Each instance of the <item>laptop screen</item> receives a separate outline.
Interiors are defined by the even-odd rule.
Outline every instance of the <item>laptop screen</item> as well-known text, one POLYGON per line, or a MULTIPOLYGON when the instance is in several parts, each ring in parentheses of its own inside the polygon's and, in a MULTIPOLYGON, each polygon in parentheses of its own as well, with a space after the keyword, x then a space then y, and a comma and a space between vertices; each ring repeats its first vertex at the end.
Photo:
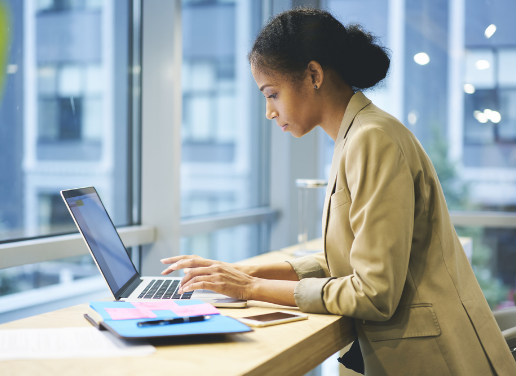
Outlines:
POLYGON ((73 215, 77 224, 85 238, 104 277, 113 293, 116 294, 137 272, 114 226, 95 189, 93 187, 66 191, 63 191, 63 196, 73 215))

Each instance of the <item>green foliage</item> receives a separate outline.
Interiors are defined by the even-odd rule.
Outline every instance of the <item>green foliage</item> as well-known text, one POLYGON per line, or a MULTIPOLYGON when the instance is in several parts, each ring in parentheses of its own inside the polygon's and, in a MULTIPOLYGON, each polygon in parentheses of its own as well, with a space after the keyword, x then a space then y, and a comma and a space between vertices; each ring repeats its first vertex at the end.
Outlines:
POLYGON ((450 161, 448 157, 448 152, 449 148, 448 143, 441 130, 441 126, 432 126, 432 140, 427 151, 436 171, 446 199, 447 205, 450 210, 470 210, 474 208, 469 199, 470 194, 469 187, 466 183, 460 180, 457 167, 457 163, 450 161))
POLYGON ((494 259, 493 254, 494 250, 484 244, 484 229, 477 227, 456 227, 457 235, 472 238, 473 245, 472 262, 472 267, 478 282, 491 309, 495 309, 498 304, 506 300, 510 288, 502 283, 501 280, 493 276, 492 270, 497 266, 492 264, 494 259))
POLYGON ((8 5, 4 0, 0 0, 0 100, 2 97, 3 89, 5 74, 6 69, 5 68, 8 56, 8 50, 10 38, 9 34, 10 24, 10 14, 9 10, 8 5))

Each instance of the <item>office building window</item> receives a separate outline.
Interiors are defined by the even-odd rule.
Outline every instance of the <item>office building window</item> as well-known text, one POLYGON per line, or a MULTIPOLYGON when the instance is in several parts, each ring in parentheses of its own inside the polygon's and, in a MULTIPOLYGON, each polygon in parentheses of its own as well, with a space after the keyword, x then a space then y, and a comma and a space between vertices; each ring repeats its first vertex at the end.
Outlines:
POLYGON ((129 133, 130 129, 128 84, 130 1, 28 1, 8 1, 14 27, 9 48, 7 72, 0 114, 0 186, 2 194, 0 198, 0 241, 39 236, 73 230, 73 222, 69 216, 55 214, 66 210, 58 195, 60 190, 82 186, 96 186, 116 225, 126 225, 132 222, 130 203, 128 197, 130 158, 129 133))
MULTIPOLYGON (((442 1, 428 0, 391 2, 376 0, 329 0, 324 4, 345 23, 358 22, 381 38, 382 43, 392 50, 391 74, 379 89, 366 93, 378 106, 397 117, 416 135, 433 161, 446 197, 450 210, 516 212, 516 76, 514 70, 516 63, 516 26, 511 15, 516 12, 516 2, 509 0, 490 2, 479 0, 460 1, 450 0, 442 1)), ((516 228, 457 227, 458 234, 473 237, 473 268, 492 309, 510 304, 511 299, 507 298, 516 287, 516 264, 509 262, 516 254, 516 228)), ((322 150, 326 162, 325 171, 329 171, 332 154, 322 150)), ((332 140, 325 137, 326 147, 332 149, 332 140)))
POLYGON ((262 2, 257 0, 247 1, 230 0, 218 1, 202 1, 184 0, 182 12, 183 62, 182 71, 183 105, 181 185, 181 217, 200 216, 250 208, 267 204, 262 198, 261 186, 264 178, 261 174, 261 156, 267 152, 267 145, 261 141, 261 123, 263 116, 260 105, 260 94, 252 77, 246 56, 262 23, 262 2))
MULTIPOLYGON (((5 5, 9 8, 12 26, 7 57, 7 66, 0 111, 0 243, 49 235, 77 232, 76 227, 59 194, 59 190, 95 185, 116 226, 131 225, 138 221, 138 206, 132 200, 132 179, 134 168, 132 161, 132 130, 135 125, 130 115, 132 103, 130 95, 132 55, 132 0, 79 0, 75 1, 51 0, 8 0, 5 5)), ((98 274, 90 255, 62 260, 28 265, 0 270, 0 294, 8 294, 98 274)))
POLYGON ((516 74, 513 69, 516 64, 516 41, 512 42, 515 47, 509 48, 495 45, 488 49, 474 46, 472 41, 472 46, 465 51, 465 62, 464 85, 465 90, 464 117, 464 133, 465 165, 474 168, 516 168, 516 74))
POLYGON ((80 66, 69 65, 55 66, 46 64, 38 68, 38 83, 37 87, 38 103, 38 159, 45 160, 100 160, 102 156, 103 124, 104 87, 101 66, 97 64, 80 66))

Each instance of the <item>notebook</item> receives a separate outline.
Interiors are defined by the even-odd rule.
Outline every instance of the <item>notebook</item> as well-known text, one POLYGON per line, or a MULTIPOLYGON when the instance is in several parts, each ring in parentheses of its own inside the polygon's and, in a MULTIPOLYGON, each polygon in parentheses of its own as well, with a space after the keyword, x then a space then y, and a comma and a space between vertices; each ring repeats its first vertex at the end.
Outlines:
POLYGON ((108 302, 102 301, 90 302, 90 311, 84 315, 89 322, 100 330, 107 330, 119 338, 127 339, 206 335, 242 333, 253 331, 248 326, 233 318, 221 315, 216 308, 209 304, 199 300, 183 300, 175 302, 169 302, 143 303, 143 305, 138 302, 108 302), (205 321, 155 326, 139 327, 138 322, 184 317, 189 317, 203 314, 211 317, 205 321))

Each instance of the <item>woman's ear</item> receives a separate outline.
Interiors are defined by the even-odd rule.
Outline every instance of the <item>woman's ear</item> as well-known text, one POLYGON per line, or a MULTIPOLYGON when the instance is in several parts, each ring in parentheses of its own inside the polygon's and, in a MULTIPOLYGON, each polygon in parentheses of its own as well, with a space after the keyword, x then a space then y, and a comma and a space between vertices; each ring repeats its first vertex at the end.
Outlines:
POLYGON ((312 86, 317 90, 318 89, 322 86, 324 78, 324 72, 321 65, 318 62, 314 61, 310 61, 307 67, 312 86))

